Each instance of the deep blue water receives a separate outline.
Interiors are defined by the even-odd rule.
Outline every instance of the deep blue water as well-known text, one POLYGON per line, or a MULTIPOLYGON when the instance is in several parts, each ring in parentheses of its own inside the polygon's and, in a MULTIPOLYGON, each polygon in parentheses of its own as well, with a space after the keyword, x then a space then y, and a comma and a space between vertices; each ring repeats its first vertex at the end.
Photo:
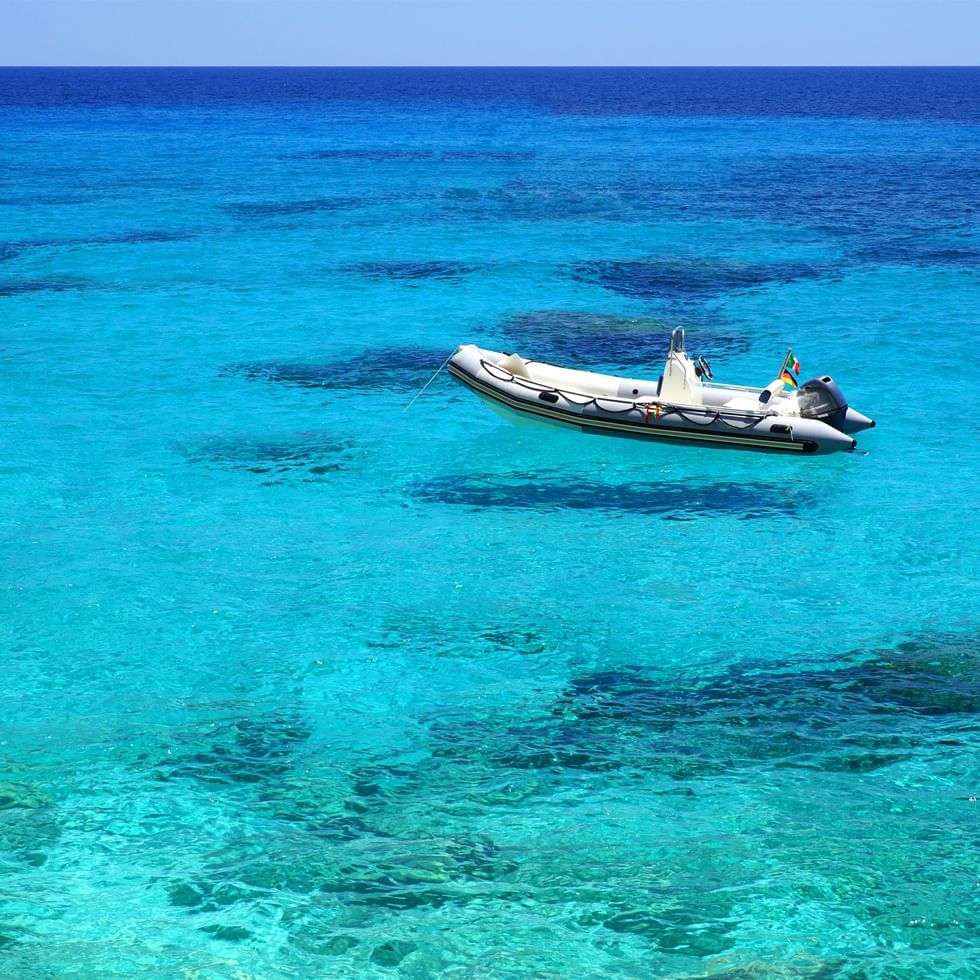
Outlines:
POLYGON ((980 925, 976 846, 978 810, 977 365, 980 319, 980 69, 277 70, 0 69, 0 834, 0 975, 453 976, 975 977, 980 925), (724 381, 766 384, 791 344, 807 374, 833 373, 855 407, 879 420, 854 454, 803 460, 624 442, 508 426, 444 376, 406 413, 402 407, 460 341, 654 378, 676 324, 724 381))
POLYGON ((942 121, 958 123, 980 123, 980 73, 977 68, 669 68, 534 68, 190 68, 178 70, 163 68, 0 68, 0 104, 9 106, 62 107, 229 105, 339 103, 405 104, 418 110, 421 102, 466 108, 472 103, 512 108, 531 107, 559 114, 608 117, 621 115, 850 118, 942 121))

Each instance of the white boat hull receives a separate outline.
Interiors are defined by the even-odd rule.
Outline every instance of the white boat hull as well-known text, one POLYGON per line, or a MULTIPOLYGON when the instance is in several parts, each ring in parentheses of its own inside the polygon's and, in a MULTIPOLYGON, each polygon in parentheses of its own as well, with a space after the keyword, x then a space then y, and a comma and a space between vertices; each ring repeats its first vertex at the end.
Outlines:
MULTIPOLYGON (((658 383, 573 371, 534 362, 523 362, 527 370, 517 374, 501 364, 515 364, 511 356, 470 345, 459 347, 447 366, 452 376, 479 396, 490 408, 512 421, 576 428, 584 432, 659 442, 670 442, 794 455, 818 455, 854 449, 857 442, 846 433, 818 419, 779 414, 776 408, 733 408, 723 404, 680 404, 657 397, 658 383)), ((742 391, 759 397, 754 389, 717 386, 714 400, 742 391)), ((727 402, 749 401, 732 396, 727 402)))

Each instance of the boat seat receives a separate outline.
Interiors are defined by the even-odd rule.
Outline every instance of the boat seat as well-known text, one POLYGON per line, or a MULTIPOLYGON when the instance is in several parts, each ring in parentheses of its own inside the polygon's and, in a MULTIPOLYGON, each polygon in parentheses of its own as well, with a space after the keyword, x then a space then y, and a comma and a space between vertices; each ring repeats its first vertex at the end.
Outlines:
POLYGON ((497 362, 497 366, 500 367, 514 375, 531 381, 531 375, 524 360, 517 353, 512 353, 497 362))
POLYGON ((738 410, 753 411, 763 411, 771 407, 771 400, 775 397, 781 395, 784 389, 784 385, 782 379, 776 379, 759 392, 758 398, 744 395, 737 396, 725 402, 724 407, 738 410))

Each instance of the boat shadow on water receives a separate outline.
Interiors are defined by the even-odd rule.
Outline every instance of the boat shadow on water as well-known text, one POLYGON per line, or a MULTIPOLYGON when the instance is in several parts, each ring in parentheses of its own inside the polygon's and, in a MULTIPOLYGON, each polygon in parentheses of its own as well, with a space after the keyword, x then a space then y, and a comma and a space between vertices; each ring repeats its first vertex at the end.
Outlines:
POLYGON ((641 481, 613 484, 581 479, 569 482, 528 472, 496 477, 470 475, 438 477, 412 485, 407 491, 411 497, 428 503, 449 504, 475 509, 531 510, 546 513, 569 511, 587 511, 658 516, 665 520, 686 521, 707 517, 733 517, 744 520, 797 516, 814 504, 811 493, 772 482, 714 482, 699 484, 668 481, 641 481))

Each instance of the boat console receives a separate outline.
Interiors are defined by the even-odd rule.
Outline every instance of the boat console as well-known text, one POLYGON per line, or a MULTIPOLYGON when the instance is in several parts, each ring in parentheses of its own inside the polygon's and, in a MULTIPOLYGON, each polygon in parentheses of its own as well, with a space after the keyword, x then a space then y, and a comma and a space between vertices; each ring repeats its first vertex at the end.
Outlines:
POLYGON ((658 392, 658 397, 666 401, 687 405, 699 406, 704 404, 702 375, 703 370, 688 357, 685 348, 685 334, 683 328, 678 327, 672 332, 669 350, 658 392))

